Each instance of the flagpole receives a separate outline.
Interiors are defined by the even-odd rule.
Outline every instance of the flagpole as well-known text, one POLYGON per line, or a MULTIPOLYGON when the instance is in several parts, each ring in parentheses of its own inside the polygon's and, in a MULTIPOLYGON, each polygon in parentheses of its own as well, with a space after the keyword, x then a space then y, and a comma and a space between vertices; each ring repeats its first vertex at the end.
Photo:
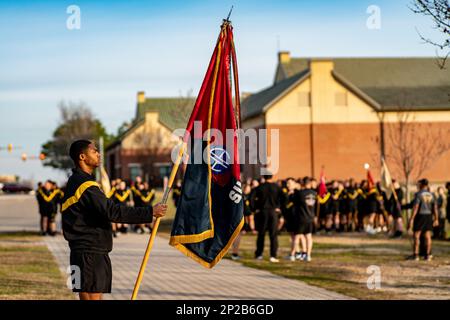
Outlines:
MULTIPOLYGON (((153 245, 160 222, 160 217, 158 217, 155 222, 147 246, 140 268, 134 287, 132 295, 131 300, 136 300, 136 299, 144 273, 153 245)), ((168 196, 172 187, 175 178, 185 150, 186 148, 186 142, 183 141, 180 147, 180 149, 170 175, 170 177, 166 188, 164 191, 163 197, 161 203, 166 204, 168 199, 168 196)))

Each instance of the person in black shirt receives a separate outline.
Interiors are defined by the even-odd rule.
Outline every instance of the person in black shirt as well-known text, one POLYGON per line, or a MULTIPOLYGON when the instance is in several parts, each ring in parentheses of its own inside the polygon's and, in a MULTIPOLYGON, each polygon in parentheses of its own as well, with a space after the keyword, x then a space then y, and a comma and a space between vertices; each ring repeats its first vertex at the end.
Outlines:
POLYGON ((447 182, 445 186, 445 187, 447 191, 447 195, 446 210, 446 214, 447 220, 450 224, 450 182, 447 182))
POLYGON ((332 183, 332 188, 330 189, 331 197, 331 202, 330 207, 331 205, 332 221, 332 225, 336 231, 340 231, 340 215, 341 199, 343 188, 338 181, 334 180, 332 183))
POLYGON ((41 214, 41 231, 43 236, 47 234, 52 236, 56 236, 56 226, 55 219, 57 212, 58 208, 58 204, 61 200, 60 195, 60 190, 54 187, 53 181, 47 180, 42 187, 38 188, 37 193, 37 197, 39 205, 39 209, 41 214))
MULTIPOLYGON (((131 194, 131 189, 128 189, 125 181, 120 181, 117 186, 115 191, 112 197, 113 202, 120 205, 124 206, 128 206, 130 202, 132 197, 131 194)), ((128 225, 124 223, 116 223, 116 235, 122 233, 126 234, 128 231, 128 225)))
POLYGON ((272 175, 265 175, 261 181, 264 181, 255 190, 253 194, 253 203, 255 203, 255 224, 258 232, 257 241, 257 247, 255 253, 255 258, 261 261, 264 248, 265 233, 269 231, 270 243, 270 262, 280 262, 277 258, 278 242, 278 235, 279 215, 281 212, 282 203, 284 196, 281 188, 275 183, 274 184, 272 175))
POLYGON ((308 262, 311 261, 311 256, 313 244, 312 234, 314 226, 315 209, 317 198, 317 193, 311 187, 311 178, 305 177, 303 181, 304 188, 300 190, 295 190, 294 201, 294 211, 299 222, 298 229, 294 232, 300 235, 300 240, 302 249, 302 253, 300 259, 308 262))
POLYGON ((395 231, 393 235, 394 239, 395 238, 401 237, 403 233, 403 222, 402 211, 401 206, 404 198, 403 194, 403 190, 401 189, 400 185, 397 180, 392 180, 395 193, 393 192, 389 200, 387 206, 389 208, 388 211, 391 214, 394 221, 394 225, 395 231))
POLYGON ((238 235, 233 243, 232 248, 231 260, 240 260, 239 252, 239 248, 242 235, 246 234, 247 232, 256 233, 253 212, 253 206, 251 202, 251 198, 250 198, 252 190, 250 184, 244 184, 243 189, 242 187, 243 192, 244 214, 244 222, 245 220, 244 226, 241 231, 239 235, 238 235))
POLYGON ((40 217, 40 227, 41 235, 45 236, 47 232, 47 218, 44 216, 43 211, 43 200, 42 196, 40 192, 43 186, 42 182, 38 182, 37 187, 35 194, 38 205, 38 210, 40 217))
POLYGON ((366 232, 369 234, 375 234, 376 232, 375 225, 377 214, 379 211, 380 207, 379 198, 379 194, 377 189, 376 186, 371 186, 367 183, 365 197, 366 203, 366 212, 368 219, 367 224, 365 227, 366 232))
POLYGON ((327 234, 331 233, 333 224, 333 215, 331 205, 331 194, 328 190, 323 196, 318 195, 318 200, 316 208, 318 213, 319 219, 320 228, 324 228, 327 234))
POLYGON ((361 232, 365 230, 364 221, 365 217, 369 216, 368 215, 367 196, 366 192, 367 188, 367 180, 362 180, 357 190, 358 194, 357 201, 357 231, 361 232))
POLYGON ((357 219, 356 215, 357 211, 357 199, 359 195, 354 179, 350 178, 345 185, 345 190, 343 198, 344 198, 344 208, 343 219, 344 231, 353 231, 357 224, 357 219), (344 223, 345 219, 347 222, 347 224, 344 223))
POLYGON ((294 203, 294 199, 295 193, 297 188, 299 188, 297 182, 292 178, 288 178, 286 182, 287 194, 287 200, 283 209, 282 212, 285 222, 286 231, 290 233, 291 237, 291 252, 287 259, 294 261, 296 260, 296 256, 299 257, 300 253, 300 235, 297 231, 300 223, 298 217, 295 213, 294 203))
POLYGON ((438 224, 433 230, 433 238, 436 239, 445 240, 446 236, 445 232, 446 212, 446 197, 444 189, 441 185, 440 187, 437 188, 436 197, 438 213, 438 224))
POLYGON ((181 192, 182 182, 179 178, 172 190, 172 197, 175 207, 179 206, 178 205, 179 200, 181 196, 181 192))
MULTIPOLYGON (((142 182, 137 184, 137 190, 133 193, 133 197, 134 207, 146 207, 151 206, 155 198, 155 190, 151 188, 147 182, 142 182)), ((140 224, 135 226, 135 231, 141 234, 146 232, 151 233, 152 228, 152 224, 140 224)))
POLYGON ((111 293, 112 271, 111 264, 108 253, 112 250, 113 239, 111 221, 126 223, 144 223, 151 222, 154 217, 163 217, 167 209, 167 204, 158 204, 153 207, 133 208, 116 204, 105 195, 93 175, 95 169, 100 165, 100 155, 93 142, 86 140, 77 140, 70 146, 70 157, 74 161, 75 167, 71 176, 68 181, 62 207, 62 222, 64 238, 68 241, 70 249, 70 263, 75 279, 74 292, 79 292, 80 300, 102 300, 102 293, 111 293))

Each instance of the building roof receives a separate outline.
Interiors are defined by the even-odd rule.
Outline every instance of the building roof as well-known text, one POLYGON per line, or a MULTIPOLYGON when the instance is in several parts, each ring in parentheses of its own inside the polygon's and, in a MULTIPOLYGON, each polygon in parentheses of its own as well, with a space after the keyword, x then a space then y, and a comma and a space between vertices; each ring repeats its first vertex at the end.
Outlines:
MULTIPOLYGON (((422 109, 450 109, 450 69, 440 69, 436 62, 436 58, 332 58, 334 65, 334 71, 346 79, 381 105, 383 109, 395 109, 399 108, 422 109)), ((281 67, 287 78, 308 69, 309 59, 304 58, 292 58, 289 63, 281 63, 281 67)))
POLYGON ((146 98, 144 102, 137 105, 135 121, 136 122, 144 119, 147 112, 157 112, 159 115, 159 121, 170 130, 173 130, 179 128, 185 128, 195 102, 195 99, 191 98, 146 98))
MULTIPOLYGON (((337 80, 351 88, 356 93, 371 104, 374 108, 381 111, 412 110, 450 110, 450 68, 440 69, 436 62, 436 58, 330 58, 334 63, 333 75, 337 80)), ((309 62, 312 58, 290 58, 289 62, 281 63, 277 66, 274 85, 248 97, 243 103, 242 111, 244 119, 252 117, 264 111, 264 107, 268 105, 287 90, 288 84, 296 83, 296 79, 302 78, 309 70, 309 62)))

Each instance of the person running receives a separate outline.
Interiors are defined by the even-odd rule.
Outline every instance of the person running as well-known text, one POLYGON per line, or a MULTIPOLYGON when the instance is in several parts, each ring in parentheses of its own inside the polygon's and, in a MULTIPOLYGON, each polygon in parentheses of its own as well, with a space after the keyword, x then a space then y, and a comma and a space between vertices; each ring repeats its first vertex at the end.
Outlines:
POLYGON ((270 240, 270 257, 269 261, 275 263, 280 262, 277 258, 278 244, 278 238, 279 216, 281 213, 282 201, 284 197, 283 192, 279 186, 273 181, 273 177, 270 173, 262 177, 261 181, 264 181, 255 190, 253 196, 253 200, 255 204, 255 224, 258 232, 257 241, 257 247, 255 253, 255 257, 258 261, 263 259, 263 254, 265 237, 265 233, 268 232, 270 240))
POLYGON ((434 195, 429 190, 429 183, 427 179, 422 179, 418 181, 418 186, 419 192, 417 193, 413 202, 413 211, 412 216, 409 222, 408 229, 413 231, 414 239, 414 249, 413 254, 409 259, 419 261, 419 249, 421 234, 424 234, 426 249, 425 261, 430 261, 432 258, 431 252, 432 246, 431 234, 433 227, 438 225, 438 215, 437 204, 434 195))
POLYGON ((78 292, 80 300, 101 300, 103 293, 110 293, 112 284, 112 268, 109 253, 112 249, 113 239, 111 221, 134 224, 151 222, 154 217, 163 217, 167 210, 167 204, 158 204, 153 207, 139 208, 134 208, 116 204, 104 194, 93 175, 94 171, 100 165, 100 155, 94 143, 88 140, 78 140, 71 144, 69 154, 75 166, 69 179, 63 201, 62 212, 62 222, 64 238, 68 241, 70 249, 70 264, 75 270, 74 275, 80 278, 73 286, 73 292, 78 292))
POLYGON ((312 258, 311 257, 313 242, 312 234, 314 226, 315 206, 316 208, 317 195, 316 191, 312 189, 311 180, 306 176, 303 181, 303 189, 295 191, 294 200, 294 211, 299 223, 298 222, 297 230, 294 231, 294 234, 299 235, 298 239, 300 240, 302 252, 299 257, 300 260, 310 262, 312 258))

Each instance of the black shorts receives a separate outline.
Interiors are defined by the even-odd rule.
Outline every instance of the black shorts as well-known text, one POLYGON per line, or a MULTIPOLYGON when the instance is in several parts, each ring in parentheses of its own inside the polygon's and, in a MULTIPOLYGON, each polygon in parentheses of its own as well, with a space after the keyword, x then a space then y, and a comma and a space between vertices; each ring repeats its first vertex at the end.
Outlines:
POLYGON ((431 214, 427 215, 419 214, 417 214, 414 220, 413 225, 413 231, 416 232, 420 231, 421 232, 432 231, 433 229, 433 218, 431 214))
POLYGON ((296 229, 294 232, 294 234, 306 234, 313 233, 314 225, 313 221, 309 221, 305 222, 306 221, 300 221, 296 228, 296 229))
POLYGON ((367 204, 367 215, 369 215, 373 213, 377 213, 378 211, 378 206, 377 202, 373 201, 369 201, 367 204))
POLYGON ((71 251, 70 256, 70 263, 72 271, 72 276, 73 292, 102 293, 110 293, 112 284, 112 271, 111 262, 108 254, 104 254, 76 251, 71 251), (78 268, 79 268, 80 281, 77 282, 76 278, 78 268))
POLYGON ((56 213, 52 213, 44 212, 46 213, 41 213, 39 214, 43 217, 46 217, 53 222, 54 221, 56 217, 56 213))

